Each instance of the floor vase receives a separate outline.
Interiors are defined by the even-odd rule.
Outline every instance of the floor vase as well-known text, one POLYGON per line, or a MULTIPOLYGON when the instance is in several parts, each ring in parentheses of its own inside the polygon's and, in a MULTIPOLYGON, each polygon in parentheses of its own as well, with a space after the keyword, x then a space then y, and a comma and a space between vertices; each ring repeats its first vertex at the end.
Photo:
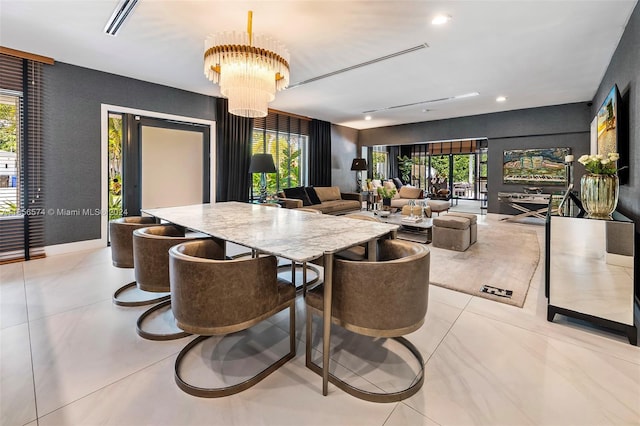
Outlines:
POLYGON ((619 184, 618 175, 595 174, 587 173, 581 177, 581 198, 582 204, 589 217, 594 218, 607 219, 611 218, 611 215, 616 208, 618 200, 619 184))

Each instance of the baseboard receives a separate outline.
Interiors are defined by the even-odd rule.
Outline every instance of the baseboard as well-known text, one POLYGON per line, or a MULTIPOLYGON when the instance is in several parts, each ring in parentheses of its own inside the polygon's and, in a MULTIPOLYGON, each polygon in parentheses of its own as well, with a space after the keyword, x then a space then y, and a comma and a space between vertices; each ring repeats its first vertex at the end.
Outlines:
POLYGON ((77 242, 69 243, 47 246, 45 248, 45 252, 47 256, 51 256, 70 253, 87 250, 103 248, 107 246, 102 239, 95 239, 93 240, 89 240, 77 242))

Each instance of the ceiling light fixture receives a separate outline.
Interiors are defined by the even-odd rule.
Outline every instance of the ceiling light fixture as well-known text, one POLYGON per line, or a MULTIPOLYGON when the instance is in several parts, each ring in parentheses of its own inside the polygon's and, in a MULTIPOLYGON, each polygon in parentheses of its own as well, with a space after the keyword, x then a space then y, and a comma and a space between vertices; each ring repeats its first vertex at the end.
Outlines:
POLYGON ((496 102, 504 102, 508 99, 504 96, 499 96, 496 98, 496 102))
POLYGON ((137 4, 138 0, 121 0, 115 9, 108 21, 104 29, 105 33, 112 36, 116 36, 120 28, 126 19, 137 4))
POLYGON ((370 121, 372 118, 372 116, 370 115, 368 115, 363 118, 367 121, 370 121))
POLYGON ((442 25, 450 21, 452 17, 449 15, 438 15, 434 17, 431 22, 434 25, 442 25))
POLYGON ((274 100, 276 91, 286 88, 289 83, 289 53, 283 44, 273 39, 263 36, 256 36, 252 34, 252 10, 248 14, 247 32, 230 32, 219 33, 208 37, 205 41, 204 66, 204 72, 208 79, 214 83, 220 85, 221 94, 229 99, 229 113, 245 117, 265 117, 268 112, 268 103, 274 100))

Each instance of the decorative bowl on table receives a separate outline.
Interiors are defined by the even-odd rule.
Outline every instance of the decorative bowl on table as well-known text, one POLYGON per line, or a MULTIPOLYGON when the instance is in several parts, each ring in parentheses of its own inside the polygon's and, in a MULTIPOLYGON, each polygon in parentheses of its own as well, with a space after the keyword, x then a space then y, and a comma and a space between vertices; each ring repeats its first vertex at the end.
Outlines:
POLYGON ((391 212, 388 210, 380 210, 376 211, 376 214, 381 217, 386 217, 390 216, 391 212))
POLYGON ((541 194, 543 189, 544 188, 538 187, 524 187, 524 192, 527 194, 541 194))

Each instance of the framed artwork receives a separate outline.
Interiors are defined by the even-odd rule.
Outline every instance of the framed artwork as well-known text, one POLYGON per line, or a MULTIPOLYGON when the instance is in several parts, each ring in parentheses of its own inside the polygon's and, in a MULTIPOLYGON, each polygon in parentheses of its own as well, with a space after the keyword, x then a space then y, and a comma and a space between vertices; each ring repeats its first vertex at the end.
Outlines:
POLYGON ((543 148, 539 149, 505 150, 503 153, 503 183, 508 184, 558 185, 567 185, 567 168, 564 161, 566 155, 570 154, 570 148, 543 148))
POLYGON ((597 153, 605 156, 611 152, 618 152, 618 138, 619 134, 618 117, 618 107, 620 103, 620 95, 618 91, 617 85, 614 85, 600 107, 596 116, 597 120, 597 153))
POLYGON ((596 155, 598 152, 598 118, 599 117, 595 116, 591 123, 590 128, 590 155, 596 155))

